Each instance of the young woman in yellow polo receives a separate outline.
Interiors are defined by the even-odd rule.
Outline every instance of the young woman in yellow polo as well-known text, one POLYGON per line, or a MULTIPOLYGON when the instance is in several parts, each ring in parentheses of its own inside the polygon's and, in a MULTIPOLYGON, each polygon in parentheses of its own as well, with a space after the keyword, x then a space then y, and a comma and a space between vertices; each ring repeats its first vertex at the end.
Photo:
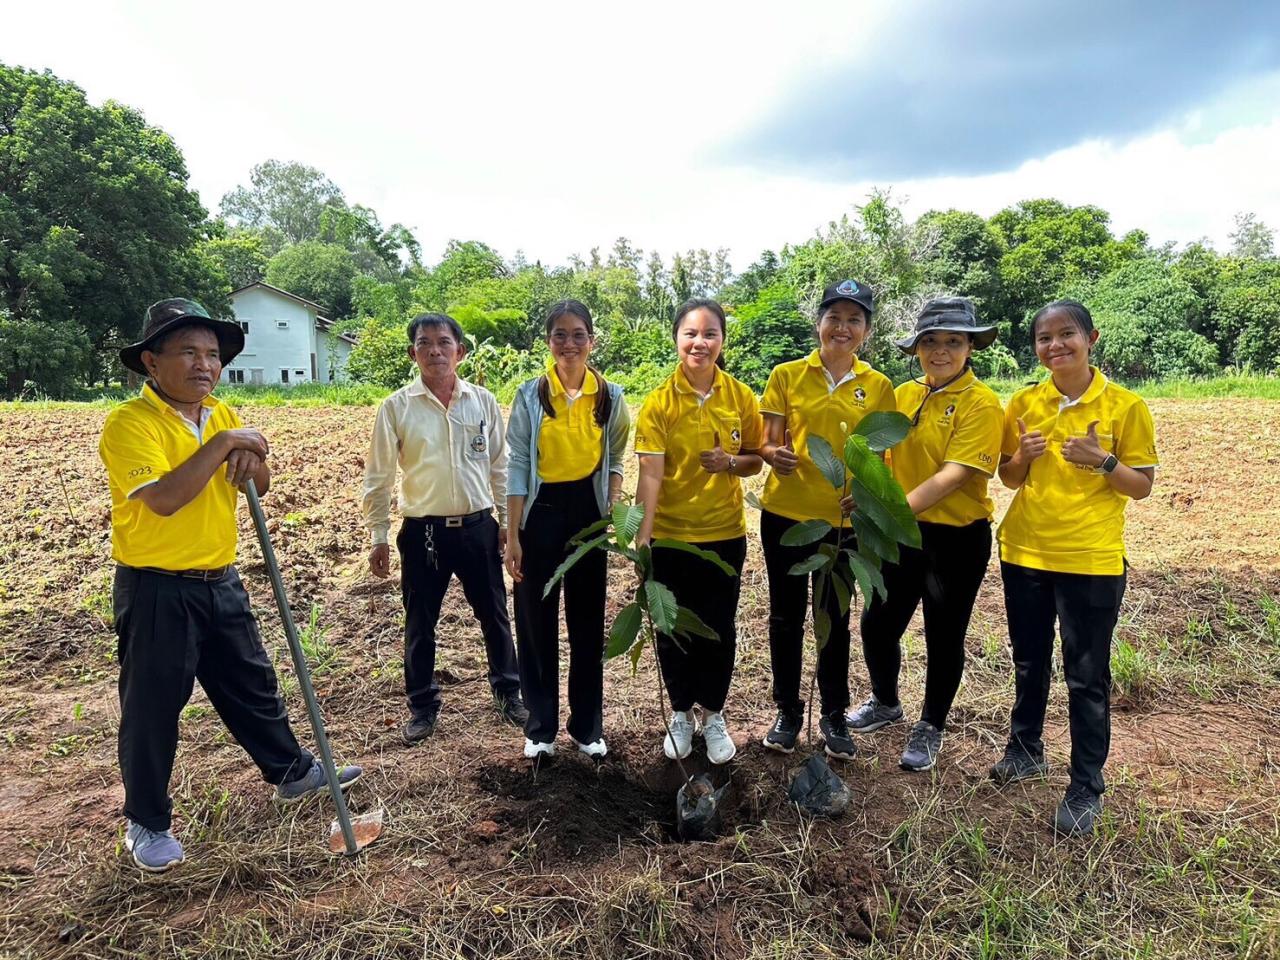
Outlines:
POLYGON ((865 734, 903 718, 897 687, 901 664, 900 641, 917 608, 922 605, 927 659, 924 696, 920 716, 908 734, 899 766, 911 772, 931 769, 941 746, 947 717, 961 681, 965 659, 965 638, 972 611, 990 560, 993 505, 986 488, 999 460, 1003 428, 1003 411, 995 393, 978 380, 971 367, 971 351, 987 348, 996 338, 995 326, 979 326, 973 304, 962 298, 938 298, 924 305, 911 336, 898 341, 898 347, 918 360, 923 374, 896 389, 897 409, 912 420, 908 436, 887 454, 893 474, 905 491, 921 530, 921 548, 901 547, 899 562, 882 565, 887 596, 875 596, 864 609, 861 625, 863 651, 872 691, 868 700, 848 717, 851 729, 865 734))
POLYGON ((679 361, 672 375, 646 398, 638 415, 635 444, 640 473, 636 499, 646 509, 636 542, 643 545, 658 537, 679 540, 715 553, 737 572, 731 577, 704 559, 672 549, 653 549, 654 577, 673 591, 679 604, 693 611, 718 634, 718 640, 688 638, 679 642, 660 634, 656 648, 673 710, 663 751, 672 759, 689 756, 696 727, 694 706, 702 707, 701 727, 710 761, 726 764, 737 753, 723 714, 736 656, 736 614, 746 547, 746 530, 740 478, 758 474, 763 464, 757 452, 763 441, 763 427, 756 398, 749 387, 724 372, 722 357, 726 324, 724 309, 714 300, 697 298, 679 306, 672 327, 679 361))
MULTIPOLYGON (((319 763, 296 741, 279 694, 273 666, 263 647, 246 593, 235 567, 238 488, 251 478, 261 493, 269 488, 268 443, 259 431, 244 426, 236 412, 211 395, 224 366, 244 348, 244 334, 236 322, 213 319, 197 302, 176 297, 150 306, 140 341, 119 351, 123 366, 147 378, 140 395, 117 406, 107 416, 98 450, 108 475, 112 504, 112 555, 117 564, 113 589, 114 624, 118 639, 120 715, 118 753, 125 790, 126 847, 141 869, 159 873, 183 861, 184 851, 171 830, 172 803, 168 791, 178 741, 180 716, 197 679, 224 723, 283 801, 294 801, 323 790, 327 783, 319 763)), ((359 766, 338 771, 344 790, 362 774, 359 766)))
MULTIPOLYGON (((552 358, 545 373, 522 384, 513 400, 507 434, 509 454, 507 491, 510 525, 504 557, 513 582, 520 681, 529 718, 525 725, 525 756, 553 755, 559 724, 559 632, 560 584, 544 599, 543 592, 555 570, 571 551, 568 540, 609 511, 620 493, 631 418, 620 385, 609 383, 589 362, 594 340, 593 318, 585 305, 576 300, 563 300, 550 307, 546 322, 546 339, 552 358)), ((598 759, 608 752, 602 734, 603 650, 607 565, 605 552, 591 551, 564 576, 564 603, 569 649, 569 736, 583 753, 598 759)))
MULTIPOLYGON (((874 301, 870 287, 848 278, 826 287, 814 329, 819 346, 807 357, 778 365, 771 372, 761 403, 767 433, 761 455, 772 465, 761 499, 760 535, 767 569, 770 609, 768 624, 774 698, 778 708, 777 719, 762 741, 767 748, 791 753, 803 724, 805 702, 800 696, 806 607, 810 602, 810 578, 789 574, 791 567, 814 554, 818 545, 790 546, 781 543, 782 536, 794 525, 807 519, 824 519, 836 526, 845 522, 834 490, 807 454, 808 437, 818 435, 840 452, 847 433, 871 410, 893 410, 893 391, 889 380, 856 355, 869 333, 874 301)), ((832 623, 829 639, 817 659, 817 678, 822 714, 819 725, 827 755, 850 760, 857 752, 844 718, 849 702, 849 613, 842 614, 833 590, 825 603, 832 623)))
POLYGON ((1033 318, 1030 332, 1038 359, 1052 376, 1014 395, 1006 410, 999 477, 1017 492, 997 533, 1016 686, 1009 741, 1003 756, 991 769, 991 778, 1000 783, 1046 774, 1042 733, 1050 682, 1055 620, 1061 633, 1063 670, 1067 686, 1071 742, 1070 785, 1053 818, 1056 831, 1071 834, 1090 833, 1102 806, 1103 768, 1109 749, 1110 645, 1126 583, 1124 515, 1128 501, 1149 496, 1158 462, 1152 417, 1142 398, 1112 382, 1088 360, 1098 337, 1088 310, 1078 302, 1063 299, 1046 305, 1033 318))

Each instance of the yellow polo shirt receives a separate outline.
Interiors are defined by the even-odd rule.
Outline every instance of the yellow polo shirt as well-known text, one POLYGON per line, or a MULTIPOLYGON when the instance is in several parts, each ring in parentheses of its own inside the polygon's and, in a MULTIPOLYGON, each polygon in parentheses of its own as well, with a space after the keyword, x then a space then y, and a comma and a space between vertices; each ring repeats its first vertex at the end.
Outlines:
POLYGON ((664 455, 664 472, 654 520, 653 536, 696 543, 732 539, 746 535, 741 479, 726 471, 713 474, 702 469, 698 454, 713 448, 717 433, 723 450, 729 454, 758 450, 763 441, 763 423, 755 396, 749 387, 717 368, 712 389, 705 401, 693 390, 680 366, 674 373, 645 399, 637 418, 635 453, 664 455))
POLYGON ((998 465, 1003 435, 1003 412, 996 394, 968 370, 952 384, 931 394, 927 385, 917 381, 904 382, 895 391, 897 409, 909 418, 920 417, 905 439, 888 451, 887 460, 895 478, 907 493, 934 475, 946 463, 958 463, 981 472, 970 474, 963 484, 937 504, 918 515, 919 521, 961 526, 992 517, 995 505, 988 495, 988 481, 998 465))
POLYGON ((237 543, 237 489, 226 481, 225 468, 220 468, 194 499, 167 518, 156 514, 134 495, 142 487, 157 481, 191 457, 218 432, 243 426, 237 412, 210 395, 204 401, 205 416, 199 439, 194 425, 162 400, 149 384, 144 385, 139 397, 123 402, 108 414, 100 440, 99 454, 107 470, 112 504, 112 557, 119 563, 136 567, 147 566, 170 570, 212 569, 234 562, 237 543))
POLYGON ((555 413, 554 418, 543 415, 538 432, 538 475, 543 482, 564 482, 580 480, 593 474, 600 463, 603 449, 602 440, 603 431, 594 416, 598 385, 596 377, 588 369, 584 379, 581 394, 575 399, 570 401, 551 360, 547 370, 550 403, 555 413))
POLYGON ((761 413, 785 418, 798 459, 796 470, 785 478, 770 470, 761 500, 764 507, 772 513, 794 520, 823 519, 834 525, 840 524, 839 495, 808 456, 807 439, 813 433, 827 440, 838 457, 842 456, 846 436, 868 412, 878 410, 891 411, 895 409, 893 389, 889 379, 858 357, 847 376, 836 385, 821 362, 819 351, 815 350, 807 357, 777 365, 771 373, 761 401, 761 413))
POLYGON ((1036 569, 1078 574, 1117 575, 1124 572, 1124 511, 1129 499, 1112 488, 1106 476, 1064 460, 1061 451, 1066 438, 1085 436, 1089 423, 1100 420, 1097 430, 1101 446, 1132 469, 1158 466, 1153 420, 1144 401, 1134 393, 1109 381, 1094 367, 1092 381, 1085 393, 1075 402, 1068 401, 1049 380, 1015 393, 1005 413, 1002 453, 1010 457, 1019 449, 1019 417, 1030 431, 1040 431, 1048 441, 1045 454, 1031 463, 1026 481, 1018 490, 998 531, 1002 561, 1036 569))

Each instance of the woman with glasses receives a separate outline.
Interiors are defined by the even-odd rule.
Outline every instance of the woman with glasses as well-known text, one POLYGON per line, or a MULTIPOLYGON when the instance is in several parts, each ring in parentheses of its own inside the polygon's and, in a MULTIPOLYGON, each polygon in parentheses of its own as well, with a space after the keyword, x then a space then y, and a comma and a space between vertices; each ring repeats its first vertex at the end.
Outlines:
MULTIPOLYGON (((800 698, 805 616, 810 599, 810 577, 790 574, 791 567, 815 554, 818 545, 784 546, 782 536, 798 522, 820 518, 836 526, 847 522, 837 493, 808 455, 808 437, 820 436, 841 456, 846 434, 870 411, 895 409, 891 382, 856 355, 869 333, 874 304, 871 288, 849 278, 826 287, 814 329, 819 346, 807 357, 781 364, 772 370, 761 403, 767 434, 761 453, 772 467, 763 492, 760 533, 770 589, 769 640, 777 719, 762 741, 767 748, 790 754, 803 725, 805 701, 800 698)), ((857 751, 846 724, 845 711, 849 705, 849 611, 841 612, 833 589, 823 601, 831 623, 830 636, 818 656, 816 669, 822 716, 819 725, 828 756, 851 760, 857 751)))
MULTIPOLYGON (((572 548, 567 543, 577 532, 600 519, 619 497, 630 418, 621 387, 608 382, 589 362, 594 340, 593 320, 585 304, 566 299, 551 306, 546 321, 546 339, 552 357, 544 374, 521 385, 512 404, 507 440, 510 453, 507 488, 510 525, 504 560, 514 583, 514 603, 521 684, 528 716, 524 754, 531 759, 554 754, 559 722, 559 584, 543 599, 545 585, 572 548)), ((607 554, 594 550, 581 559, 563 578, 569 650, 568 734, 580 751, 597 760, 608 752, 602 734, 603 653, 607 554)))
POLYGON ((871 697, 847 719, 852 730, 866 734, 903 718, 898 688, 901 659, 900 641, 917 608, 922 603, 927 661, 924 697, 919 720, 911 727, 899 765, 906 771, 931 769, 941 746, 947 718, 962 677, 965 658, 964 643, 972 611, 990 559, 993 504, 986 489, 999 460, 1004 417, 997 395, 977 379, 971 367, 971 351, 985 349, 997 338, 995 326, 979 326, 972 303, 962 298, 931 299, 920 313, 913 334, 897 344, 921 366, 922 375, 896 388, 897 409, 912 419, 908 436, 888 452, 889 464, 919 522, 922 540, 920 549, 901 547, 899 562, 883 564, 886 597, 877 596, 865 607, 861 623, 863 650, 872 689, 871 697))

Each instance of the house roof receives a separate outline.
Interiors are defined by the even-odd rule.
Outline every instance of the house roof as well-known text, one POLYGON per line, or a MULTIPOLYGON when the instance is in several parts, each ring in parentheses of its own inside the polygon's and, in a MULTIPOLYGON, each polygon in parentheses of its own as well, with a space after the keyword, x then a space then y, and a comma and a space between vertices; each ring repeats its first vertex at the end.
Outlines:
MULTIPOLYGON (((320 304, 296 295, 262 281, 256 281, 233 291, 230 296, 255 288, 262 288, 304 305, 312 308, 317 312, 316 321, 317 328, 327 330, 334 326, 335 322, 323 316, 318 312, 324 309, 320 304)), ((354 335, 349 333, 341 333, 338 337, 353 346, 357 341, 354 335)))

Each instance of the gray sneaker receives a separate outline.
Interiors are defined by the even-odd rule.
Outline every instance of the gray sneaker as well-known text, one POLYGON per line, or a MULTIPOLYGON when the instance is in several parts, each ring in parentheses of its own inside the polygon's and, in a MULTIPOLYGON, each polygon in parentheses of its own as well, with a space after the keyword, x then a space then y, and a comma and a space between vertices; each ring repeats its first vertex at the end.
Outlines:
POLYGON ((924 720, 920 720, 913 725, 907 739, 906 745, 899 764, 902 769, 915 772, 926 771, 933 767, 943 741, 943 732, 924 720))
POLYGON ((178 864, 184 861, 184 850, 170 830, 158 831, 149 830, 141 825, 126 821, 125 847, 131 853, 134 863, 144 871, 155 873, 161 873, 178 864))
POLYGON ((901 705, 887 706, 880 703, 873 694, 862 706, 847 715, 846 720, 849 728, 855 732, 864 734, 872 732, 891 723, 901 720, 903 716, 901 705))
POLYGON ((1102 798, 1087 787, 1074 784, 1069 787, 1054 816, 1053 826, 1056 833, 1075 836, 1088 835, 1093 832, 1095 819, 1102 811, 1102 798))
POLYGON ((1025 749, 1015 744, 1011 744, 1006 747, 1003 757, 991 767, 989 773, 990 779, 1001 785, 1021 780, 1044 777, 1048 774, 1048 765, 1044 759, 1031 756, 1025 749))
MULTIPOLYGON (((311 768, 301 778, 280 784, 276 787, 276 796, 279 801, 286 803, 293 803, 326 790, 328 785, 326 777, 319 760, 313 760, 311 768)), ((344 792, 362 776, 362 768, 355 764, 338 768, 337 777, 340 789, 344 792)))

